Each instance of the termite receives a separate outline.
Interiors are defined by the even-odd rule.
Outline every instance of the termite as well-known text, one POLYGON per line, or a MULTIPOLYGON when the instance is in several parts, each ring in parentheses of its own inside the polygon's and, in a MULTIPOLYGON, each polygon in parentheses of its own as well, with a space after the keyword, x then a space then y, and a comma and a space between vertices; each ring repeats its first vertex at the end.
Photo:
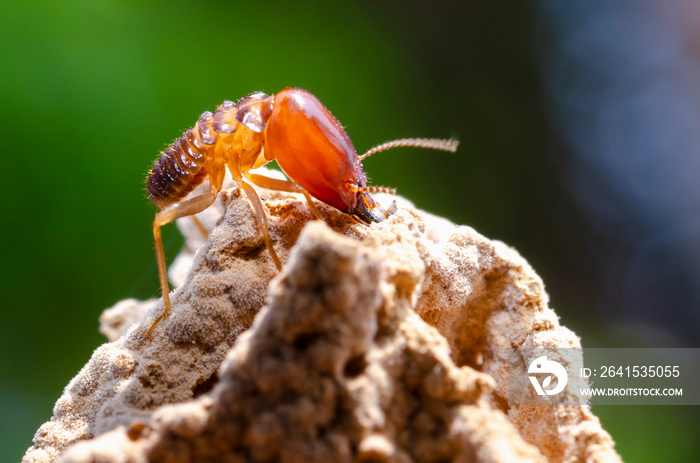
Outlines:
POLYGON ((395 147, 408 146, 427 148, 455 152, 459 141, 444 139, 400 139, 381 144, 359 156, 344 128, 316 96, 305 90, 297 88, 287 88, 274 95, 255 92, 242 98, 236 103, 225 101, 213 112, 204 112, 196 123, 162 153, 148 174, 147 187, 149 197, 160 210, 156 213, 153 228, 160 284, 165 310, 149 329, 148 338, 171 309, 165 259, 160 227, 179 218, 196 214, 212 205, 220 192, 227 166, 233 178, 249 199, 254 209, 257 223, 270 256, 279 271, 282 265, 269 237, 268 221, 262 202, 253 185, 273 190, 303 194, 314 217, 321 219, 312 197, 345 213, 366 224, 382 221, 388 217, 386 212, 368 193, 379 192, 395 193, 393 189, 369 186, 361 161, 374 153, 395 147), (274 160, 290 180, 277 179, 249 172, 274 160), (210 192, 191 198, 184 198, 208 177, 210 192))

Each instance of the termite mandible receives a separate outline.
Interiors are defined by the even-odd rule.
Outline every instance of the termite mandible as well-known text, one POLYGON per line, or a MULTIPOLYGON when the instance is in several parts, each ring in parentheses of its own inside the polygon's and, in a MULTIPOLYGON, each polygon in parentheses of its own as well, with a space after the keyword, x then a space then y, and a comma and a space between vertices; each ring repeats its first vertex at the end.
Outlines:
POLYGON ((149 172, 147 182, 148 196, 160 210, 155 216, 153 228, 160 285, 165 308, 164 312, 153 324, 148 333, 149 338, 156 327, 168 314, 171 308, 165 258, 160 231, 162 226, 179 218, 196 214, 211 206, 221 190, 227 165, 233 178, 249 199, 255 211, 257 223, 269 253, 279 271, 282 265, 272 245, 268 231, 268 220, 262 203, 253 185, 273 190, 303 194, 314 216, 321 219, 312 197, 347 214, 364 223, 381 222, 388 214, 368 194, 374 192, 395 193, 393 189, 368 186, 361 161, 372 154, 391 148, 405 146, 420 147, 455 152, 459 141, 444 139, 402 139, 380 144, 359 157, 345 129, 316 96, 305 90, 297 88, 287 88, 274 95, 255 92, 242 98, 236 103, 225 101, 213 112, 204 112, 196 123, 164 151, 149 172), (281 180, 249 172, 275 159, 289 180, 281 180), (210 184, 210 192, 185 200, 186 195, 208 177, 210 184))

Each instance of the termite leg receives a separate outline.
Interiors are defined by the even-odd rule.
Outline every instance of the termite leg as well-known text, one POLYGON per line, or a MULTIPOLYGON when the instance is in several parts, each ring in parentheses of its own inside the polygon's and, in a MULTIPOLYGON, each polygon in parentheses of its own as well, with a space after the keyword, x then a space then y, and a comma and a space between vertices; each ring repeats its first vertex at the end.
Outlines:
POLYGON ((237 182, 244 191, 252 204, 256 214, 256 220, 261 231, 267 248, 278 270, 282 269, 281 263, 272 245, 268 230, 268 220, 262 203, 256 191, 252 186, 241 179, 236 179, 237 182))
POLYGON ((191 218, 194 224, 203 236, 206 239, 204 240, 208 239, 209 234, 208 230, 204 227, 200 220, 194 215, 192 215, 191 218))
POLYGON ((167 270, 161 235, 161 227, 181 217, 189 216, 200 212, 212 205, 216 199, 217 194, 210 192, 173 205, 162 210, 156 214, 153 225, 153 231, 155 243, 159 277, 162 295, 165 307, 165 311, 152 325, 147 334, 150 340, 153 331, 160 322, 168 316, 171 306, 169 296, 169 288, 167 276, 167 270))
POLYGON ((311 211, 316 218, 317 219, 322 220, 318 210, 315 205, 309 193, 301 186, 291 181, 273 178, 257 174, 248 173, 247 177, 251 182, 258 186, 272 190, 294 193, 300 193, 304 195, 311 211))

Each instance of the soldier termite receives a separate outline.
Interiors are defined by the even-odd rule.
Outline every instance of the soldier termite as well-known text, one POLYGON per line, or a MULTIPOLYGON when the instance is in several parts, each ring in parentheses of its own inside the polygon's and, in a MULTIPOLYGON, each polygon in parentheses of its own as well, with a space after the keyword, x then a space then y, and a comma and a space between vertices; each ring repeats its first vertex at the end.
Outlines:
POLYGON ((150 170, 147 181, 149 197, 160 210, 155 216, 153 227, 160 284, 165 308, 164 313, 154 322, 148 333, 149 339, 155 327, 168 315, 171 307, 165 260, 160 227, 181 217, 197 214, 212 205, 220 191, 227 166, 233 178, 249 199, 254 209, 258 225, 269 253, 279 271, 282 266, 270 240, 267 217, 262 203, 253 185, 273 190, 303 194, 314 216, 321 219, 312 197, 368 224, 384 220, 388 215, 368 194, 374 192, 394 193, 392 189, 368 186, 361 161, 372 154, 394 147, 411 146, 455 152, 459 141, 443 139, 401 139, 378 145, 359 157, 348 135, 338 121, 312 93, 298 88, 287 88, 274 95, 257 92, 245 96, 236 103, 225 101, 213 112, 204 112, 195 125, 169 146, 150 170), (290 180, 282 180, 249 172, 274 159, 290 180), (184 199, 193 189, 208 178, 211 191, 192 198, 184 199))

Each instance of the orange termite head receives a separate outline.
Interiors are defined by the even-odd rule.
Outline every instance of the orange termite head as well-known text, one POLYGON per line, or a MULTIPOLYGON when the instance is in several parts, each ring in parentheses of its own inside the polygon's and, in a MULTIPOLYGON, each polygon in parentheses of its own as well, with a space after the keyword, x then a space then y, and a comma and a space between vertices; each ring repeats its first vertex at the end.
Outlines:
POLYGON ((415 146, 452 151, 456 149, 457 142, 452 140, 414 139, 397 140, 380 145, 359 157, 344 128, 316 96, 305 90, 297 88, 287 88, 275 95, 273 107, 265 129, 264 153, 267 160, 275 160, 289 178, 303 187, 315 198, 366 223, 379 222, 387 218, 387 212, 376 203, 369 193, 374 192, 393 192, 388 189, 368 186, 361 160, 377 152, 398 146, 415 146))
POLYGON ((315 96, 306 90, 288 87, 275 95, 273 108, 265 130, 265 155, 268 160, 275 159, 287 176, 307 190, 311 196, 341 211, 368 223, 382 221, 387 217, 386 213, 368 194, 364 169, 349 137, 339 122, 315 96))

